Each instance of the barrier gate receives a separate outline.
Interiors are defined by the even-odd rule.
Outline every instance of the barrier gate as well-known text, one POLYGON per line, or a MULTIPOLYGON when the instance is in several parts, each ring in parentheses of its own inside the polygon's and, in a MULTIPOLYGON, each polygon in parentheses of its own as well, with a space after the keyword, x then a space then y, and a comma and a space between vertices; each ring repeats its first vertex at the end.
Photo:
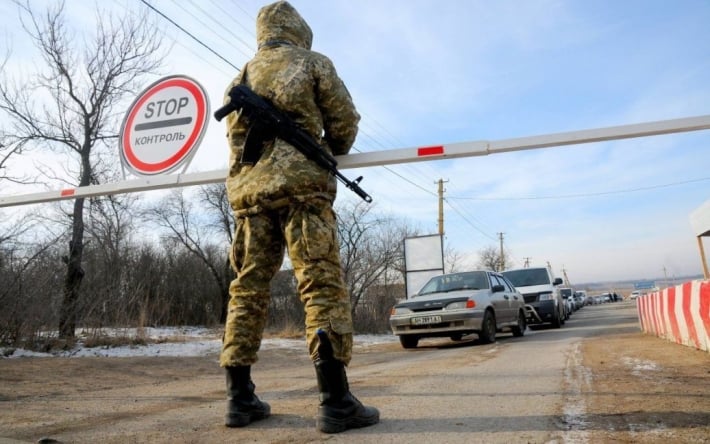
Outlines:
MULTIPOLYGON (((710 129, 710 115, 692 117, 557 133, 491 141, 486 140, 407 148, 350 154, 336 157, 339 169, 358 168, 425 161, 451 159, 525 150, 581 144, 605 141, 694 131, 710 129)), ((207 172, 152 176, 112 183, 12 196, 0 196, 0 207, 6 207, 85 197, 116 194, 217 183, 226 180, 227 169, 207 172)))

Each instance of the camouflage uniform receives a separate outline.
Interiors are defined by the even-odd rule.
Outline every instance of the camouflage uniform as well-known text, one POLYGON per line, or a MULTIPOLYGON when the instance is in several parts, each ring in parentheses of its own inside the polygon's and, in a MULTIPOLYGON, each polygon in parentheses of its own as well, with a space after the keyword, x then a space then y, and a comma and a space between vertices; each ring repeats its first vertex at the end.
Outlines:
MULTIPOLYGON (((229 200, 236 218, 236 227, 230 258, 237 277, 230 285, 230 299, 220 362, 222 367, 247 366, 256 363, 270 299, 270 281, 281 266, 285 247, 293 265, 300 296, 306 310, 306 338, 311 358, 318 359, 316 329, 325 329, 333 345, 335 358, 346 364, 351 360, 352 325, 350 300, 344 285, 336 236, 336 221, 332 206, 336 196, 336 181, 333 176, 280 139, 263 142, 261 158, 253 165, 241 164, 240 160, 248 128, 235 112, 227 117, 228 140, 230 148, 229 173, 226 183, 229 200)), ((356 137, 359 117, 348 92, 330 60, 324 55, 311 51, 312 33, 309 26, 289 3, 281 1, 261 9, 257 18, 258 52, 229 86, 227 92, 236 84, 245 84, 258 94, 267 98, 319 141, 324 149, 335 155, 347 154, 356 137)))

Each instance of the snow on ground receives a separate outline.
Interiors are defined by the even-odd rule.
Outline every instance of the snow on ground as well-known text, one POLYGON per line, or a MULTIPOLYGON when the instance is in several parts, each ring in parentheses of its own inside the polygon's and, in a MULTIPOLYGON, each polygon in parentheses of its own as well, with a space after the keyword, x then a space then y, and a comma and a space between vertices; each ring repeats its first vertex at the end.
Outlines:
POLYGON ((644 376, 650 372, 660 371, 662 369, 660 365, 652 361, 628 357, 623 357, 623 363, 632 369, 632 373, 636 376, 644 376))
MULTIPOLYGON (((77 332, 78 342, 73 349, 44 353, 21 349, 0 349, 0 357, 11 358, 36 357, 137 357, 156 356, 179 357, 193 357, 218 355, 221 347, 221 333, 214 329, 195 327, 177 327, 173 328, 146 328, 139 331, 131 329, 102 330, 102 334, 132 338, 140 337, 156 341, 145 345, 133 345, 86 347, 81 340, 84 332, 77 332)), ((264 338, 260 349, 294 348, 307 350, 305 339, 264 338)), ((365 347, 377 344, 398 342, 398 338, 390 334, 382 335, 354 335, 354 347, 365 347)))

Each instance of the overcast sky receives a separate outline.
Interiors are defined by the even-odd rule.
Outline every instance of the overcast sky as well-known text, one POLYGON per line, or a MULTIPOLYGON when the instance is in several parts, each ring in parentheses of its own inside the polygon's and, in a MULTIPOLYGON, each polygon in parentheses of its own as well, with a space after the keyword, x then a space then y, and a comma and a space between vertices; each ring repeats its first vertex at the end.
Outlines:
MULTIPOLYGON (((482 140, 497 140, 710 114, 710 3, 706 0, 573 1, 379 0, 292 0, 314 31, 314 49, 331 57, 363 117, 353 153, 482 140)), ((479 157, 342 171, 347 177, 365 176, 361 186, 374 197, 374 211, 405 219, 425 233, 436 234, 438 213, 437 180, 445 180, 445 244, 466 256, 460 268, 475 267, 480 249, 499 245, 499 232, 514 266, 549 264, 560 277, 564 268, 572 283, 624 279, 638 280, 701 274, 701 260, 688 215, 710 198, 710 130, 687 133, 505 153, 479 157)), ((215 110, 229 81, 255 51, 254 22, 259 8, 268 2, 250 1, 150 0, 151 4, 208 46, 209 50, 160 16, 152 14, 165 33, 165 43, 175 42, 164 73, 189 75, 205 87, 215 110)), ((187 172, 226 169, 227 153, 223 124, 213 121, 187 172)), ((34 56, 22 39, 14 4, 8 0, 0 0, 4 40, 27 62, 34 56)), ((67 10, 78 33, 92 31, 95 20, 84 1, 67 0, 67 10)), ((119 12, 146 8, 141 0, 119 0, 98 2, 119 12)), ((341 186, 339 202, 358 198, 341 186)), ((28 186, 19 193, 39 191, 28 186)))

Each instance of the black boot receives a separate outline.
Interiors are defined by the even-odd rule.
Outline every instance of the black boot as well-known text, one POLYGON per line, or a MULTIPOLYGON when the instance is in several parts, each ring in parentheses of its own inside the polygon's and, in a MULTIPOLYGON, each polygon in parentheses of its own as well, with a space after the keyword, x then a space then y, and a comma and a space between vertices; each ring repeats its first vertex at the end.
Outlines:
POLYGON ((254 393, 255 386, 252 381, 250 375, 250 366, 237 366, 235 367, 226 367, 227 402, 227 413, 225 417, 225 425, 228 427, 243 427, 254 421, 266 418, 270 415, 270 407, 268 403, 261 401, 254 393))
POLYGON ((316 426, 319 431, 326 433, 338 433, 349 429, 369 426, 379 422, 379 411, 373 407, 365 406, 350 393, 344 364, 340 361, 332 359, 314 361, 320 395, 320 404, 316 420, 316 426))

